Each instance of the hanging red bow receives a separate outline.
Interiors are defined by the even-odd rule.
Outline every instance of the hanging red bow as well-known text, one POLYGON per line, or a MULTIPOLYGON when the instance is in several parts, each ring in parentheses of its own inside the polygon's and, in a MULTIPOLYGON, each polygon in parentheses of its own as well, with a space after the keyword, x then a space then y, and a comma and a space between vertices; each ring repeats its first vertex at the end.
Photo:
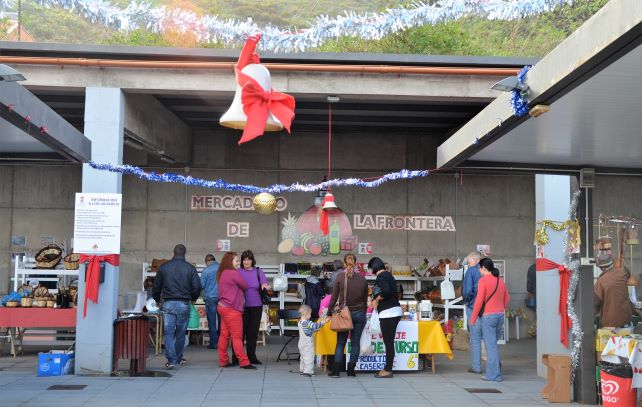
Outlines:
POLYGON ((105 261, 114 266, 119 266, 119 255, 115 254, 104 255, 100 256, 96 255, 89 255, 81 254, 80 256, 79 263, 89 262, 86 271, 85 295, 83 307, 83 318, 86 318, 87 306, 87 302, 90 298, 96 305, 98 302, 99 283, 100 275, 100 263, 105 261))
POLYGON ((560 329, 560 342, 567 348, 569 347, 568 332, 571 328, 572 322, 568 314, 568 291, 570 280, 571 270, 565 266, 544 258, 536 258, 536 271, 546 271, 556 269, 558 269, 560 278, 560 295, 558 305, 558 312, 561 318, 560 329))
POLYGON ((283 93, 275 92, 271 89, 264 89, 256 80, 241 72, 243 68, 250 64, 260 64, 260 58, 256 50, 257 45, 262 35, 256 33, 246 41, 240 55, 235 69, 237 82, 242 89, 241 98, 244 112, 247 118, 243 134, 238 143, 240 145, 264 134, 267 119, 270 113, 281 122, 289 134, 292 121, 294 117, 295 101, 293 97, 283 93))
POLYGON ((289 133, 291 124, 294 117, 295 101, 291 95, 289 95, 271 90, 264 90, 257 81, 237 69, 237 80, 242 89, 241 99, 243 104, 243 109, 247 119, 244 131, 242 137, 238 143, 239 145, 260 136, 264 133, 267 120, 270 113, 283 124, 284 127, 289 133))

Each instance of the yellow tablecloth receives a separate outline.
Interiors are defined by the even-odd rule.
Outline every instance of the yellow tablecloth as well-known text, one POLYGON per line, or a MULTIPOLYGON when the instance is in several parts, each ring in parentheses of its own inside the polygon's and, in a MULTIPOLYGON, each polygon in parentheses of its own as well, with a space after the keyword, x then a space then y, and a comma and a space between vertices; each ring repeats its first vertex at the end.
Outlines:
MULTIPOLYGON (((445 354, 449 359, 453 359, 453 355, 442 328, 438 321, 418 321, 419 354, 445 354)), ((318 355, 331 355, 335 353, 336 343, 336 333, 330 329, 330 324, 328 323, 319 330, 315 335, 315 353, 318 355)))

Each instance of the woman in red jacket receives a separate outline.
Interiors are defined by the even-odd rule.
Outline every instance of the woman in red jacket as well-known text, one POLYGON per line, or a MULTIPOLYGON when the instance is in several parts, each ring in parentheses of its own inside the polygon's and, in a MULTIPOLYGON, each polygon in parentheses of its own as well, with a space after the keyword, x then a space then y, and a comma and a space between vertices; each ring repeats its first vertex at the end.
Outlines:
POLYGON ((219 367, 227 367, 231 365, 227 351, 230 337, 235 355, 239 358, 240 367, 244 369, 257 369, 250 362, 243 348, 243 325, 244 291, 248 289, 248 285, 245 279, 240 274, 238 270, 240 263, 237 253, 233 252, 227 252, 223 257, 219 266, 216 276, 219 292, 219 302, 217 310, 221 318, 221 331, 218 344, 219 363, 219 367))
POLYGON ((482 338, 485 344, 487 352, 487 362, 485 375, 481 378, 484 380, 502 382, 501 365, 499 351, 497 344, 497 340, 501 335, 503 330, 505 310, 509 303, 510 297, 504 283, 503 279, 499 277, 499 270, 494 265, 490 258, 483 258, 479 263, 479 269, 482 276, 478 283, 478 291, 470 321, 471 325, 475 325, 478 318, 481 318, 482 330, 482 338))

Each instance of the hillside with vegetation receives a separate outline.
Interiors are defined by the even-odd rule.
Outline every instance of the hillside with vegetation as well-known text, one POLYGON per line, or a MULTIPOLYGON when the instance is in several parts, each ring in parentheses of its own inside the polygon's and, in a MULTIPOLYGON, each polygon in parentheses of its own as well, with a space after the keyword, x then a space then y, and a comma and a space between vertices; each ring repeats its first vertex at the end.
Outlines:
MULTIPOLYGON (((441 55, 515 56, 541 56, 547 53, 602 7, 609 0, 576 0, 574 4, 534 17, 509 21, 490 21, 482 18, 470 17, 460 20, 410 29, 375 41, 344 37, 326 43, 314 51, 387 53, 441 55)), ((199 15, 209 14, 229 18, 245 19, 250 18, 259 25, 270 24, 285 28, 300 29, 309 26, 317 15, 336 16, 347 10, 358 12, 370 11, 375 12, 402 5, 411 5, 412 1, 375 0, 266 0, 151 0, 154 6, 176 7, 193 11, 199 15)), ((21 24, 34 40, 39 42, 86 43, 145 46, 221 47, 220 44, 199 43, 191 34, 172 29, 159 34, 144 30, 121 32, 91 23, 76 14, 59 9, 41 7, 27 0, 21 2, 21 24)), ((122 7, 127 7, 129 0, 118 0, 112 3, 122 7)))

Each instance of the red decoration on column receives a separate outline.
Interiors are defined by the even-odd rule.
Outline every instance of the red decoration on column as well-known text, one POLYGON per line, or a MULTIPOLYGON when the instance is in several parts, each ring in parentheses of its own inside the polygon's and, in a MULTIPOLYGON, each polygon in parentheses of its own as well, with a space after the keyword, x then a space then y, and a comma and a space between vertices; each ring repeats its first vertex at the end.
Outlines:
POLYGON ((115 254, 103 255, 102 256, 81 254, 79 261, 81 263, 89 262, 86 271, 85 295, 83 307, 83 318, 86 318, 87 306, 87 302, 90 298, 96 305, 98 302, 99 283, 100 275, 100 263, 105 261, 114 266, 119 266, 119 255, 115 254))
POLYGON ((544 258, 536 258, 536 271, 546 271, 554 269, 558 269, 560 278, 560 294, 558 305, 558 312, 561 318, 560 329, 560 342, 567 348, 569 347, 568 332, 571 328, 572 322, 568 314, 568 289, 569 287, 571 270, 564 266, 544 258))

